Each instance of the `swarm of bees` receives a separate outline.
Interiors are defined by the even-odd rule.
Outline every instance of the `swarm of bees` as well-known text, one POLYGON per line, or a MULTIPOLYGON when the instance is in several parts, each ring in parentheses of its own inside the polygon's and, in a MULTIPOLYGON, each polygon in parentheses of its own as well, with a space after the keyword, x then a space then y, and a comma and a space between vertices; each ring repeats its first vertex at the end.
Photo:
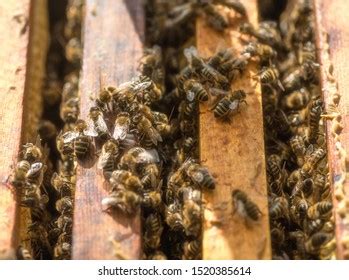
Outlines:
MULTIPOLYGON (((273 259, 328 259, 333 257, 333 226, 331 191, 328 180, 324 131, 321 119, 323 108, 318 80, 313 31, 312 6, 308 0, 299 1, 290 17, 279 22, 263 21, 256 29, 247 20, 245 7, 237 0, 181 0, 171 1, 147 0, 147 46, 140 61, 140 75, 120 85, 104 86, 96 93, 86 119, 79 119, 79 101, 78 88, 82 49, 80 37, 83 12, 83 0, 68 0, 66 22, 52 29, 60 34, 55 42, 63 47, 63 53, 59 55, 56 47, 50 51, 47 68, 47 81, 44 92, 45 104, 51 108, 60 104, 59 115, 64 125, 46 114, 38 130, 43 143, 49 147, 50 155, 40 142, 25 145, 21 159, 15 168, 11 183, 21 192, 21 205, 30 209, 31 221, 28 230, 31 251, 23 245, 18 248, 18 259, 44 258, 67 259, 71 258, 73 200, 76 164, 87 167, 96 162, 108 185, 108 195, 101 200, 101 208, 107 213, 117 211, 129 217, 141 214, 142 222, 144 259, 162 260, 167 259, 184 259, 192 260, 201 258, 202 220, 202 191, 213 191, 216 187, 215 179, 206 167, 200 164, 198 149, 198 104, 205 102, 211 104, 211 110, 217 121, 232 120, 246 105, 246 91, 230 88, 231 83, 240 77, 251 60, 259 60, 261 68, 257 76, 262 86, 269 200, 269 210, 273 255, 273 259), (212 57, 202 58, 194 46, 195 19, 199 16, 204 17, 208 25, 220 33, 230 25, 230 19, 222 11, 222 6, 235 11, 236 16, 244 20, 239 29, 246 45, 238 55, 231 49, 220 49, 212 57), (63 83, 57 70, 63 56, 67 63, 63 83), (53 153, 60 158, 56 163, 53 153), (304 32, 295 32, 301 28, 304 32)), ((233 215, 238 214, 247 223, 253 226, 263 214, 247 194, 235 188, 230 198, 233 206, 233 215)))
POLYGON ((242 32, 256 38, 258 42, 273 50, 274 54, 262 62, 262 71, 267 74, 265 79, 261 76, 263 87, 263 102, 265 122, 265 136, 267 156, 267 175, 269 187, 269 211, 271 223, 271 232, 273 248, 273 259, 326 259, 333 258, 333 250, 328 250, 330 242, 334 237, 332 212, 331 191, 328 179, 328 168, 326 158, 326 146, 322 121, 323 107, 318 79, 318 66, 315 52, 313 6, 310 0, 298 1, 290 15, 281 18, 280 22, 261 22, 258 29, 254 29, 246 25, 242 27, 242 32), (266 83, 262 80, 275 81, 266 83), (305 32, 298 32, 301 28, 305 32), (263 70, 268 68, 267 73, 263 70))

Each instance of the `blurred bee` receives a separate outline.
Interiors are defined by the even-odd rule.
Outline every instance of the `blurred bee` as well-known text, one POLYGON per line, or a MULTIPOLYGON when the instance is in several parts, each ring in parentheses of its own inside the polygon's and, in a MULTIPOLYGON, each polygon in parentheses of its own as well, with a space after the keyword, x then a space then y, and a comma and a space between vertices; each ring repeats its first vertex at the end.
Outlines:
POLYGON ((165 210, 165 221, 172 231, 179 231, 183 230, 184 225, 183 223, 183 219, 182 215, 180 211, 181 210, 178 203, 172 203, 167 206, 165 210))
POLYGON ((123 213, 128 215, 132 215, 136 214, 138 210, 141 203, 141 197, 133 191, 123 190, 122 191, 121 189, 116 192, 111 193, 106 197, 102 199, 102 207, 103 211, 109 211, 112 209, 117 209, 121 211, 123 213))
POLYGON ((284 243, 285 239, 285 230, 283 226, 279 223, 274 223, 272 227, 271 228, 270 235, 271 233, 271 239, 273 246, 273 248, 278 248, 284 243))
POLYGON ((39 135, 43 142, 47 142, 51 140, 55 139, 55 138, 57 134, 57 129, 56 127, 51 121, 47 120, 41 120, 39 124, 38 131, 39 135))
POLYGON ((271 219, 273 220, 277 220, 281 218, 286 218, 288 221, 289 217, 289 204, 287 198, 283 197, 277 197, 273 199, 272 200, 269 207, 269 214, 271 219))
POLYGON ((197 237, 200 235, 201 231, 201 206, 196 202, 192 199, 188 199, 184 201, 182 216, 183 214, 183 225, 187 236, 192 236, 197 237))
POLYGON ((167 260, 167 259, 166 255, 161 251, 157 250, 155 252, 149 255, 148 255, 146 259, 151 260, 167 260))
POLYGON ((24 248, 23 246, 19 246, 17 250, 17 259, 22 260, 33 260, 33 258, 31 254, 28 249, 24 248))
POLYGON ((260 219, 262 213, 257 205, 248 197, 246 193, 238 189, 237 189, 232 192, 233 207, 234 211, 233 213, 238 212, 238 214, 246 220, 257 221, 260 219))
POLYGON ((110 181, 109 179, 112 189, 112 191, 125 190, 123 189, 137 193, 141 193, 143 186, 141 180, 131 172, 123 170, 116 170, 111 174, 110 181))
POLYGON ((146 218, 146 219, 144 223, 144 247, 152 249, 156 249, 160 247, 161 237, 161 236, 163 229, 161 218, 159 214, 153 213, 146 218))
POLYGON ((319 231, 323 228, 324 224, 324 221, 320 219, 311 220, 307 219, 305 219, 303 223, 304 232, 308 235, 314 234, 314 233, 319 231))
POLYGON ((101 89, 98 94, 98 97, 94 100, 97 107, 103 112, 107 112, 112 110, 111 105, 109 104, 111 104, 113 92, 116 91, 116 88, 111 86, 109 86, 101 89))
POLYGON ((296 156, 297 160, 297 163, 299 167, 302 167, 304 163, 304 158, 306 151, 304 140, 302 136, 296 135, 297 136, 293 136, 290 140, 290 145, 293 152, 296 156))
POLYGON ((319 232, 314 234, 305 242, 305 249, 307 253, 312 254, 316 254, 320 251, 321 247, 331 239, 329 235, 327 233, 319 232))
POLYGON ((197 110, 197 104, 196 106, 195 102, 187 102, 187 100, 182 100, 179 105, 179 109, 178 107, 180 119, 187 118, 189 118, 195 115, 195 113, 197 110))
POLYGON ((79 39, 75 37, 72 37, 67 43, 65 47, 65 56, 68 62, 72 63, 73 64, 79 64, 82 58, 82 47, 81 43, 79 39))
POLYGON ((277 57, 277 53, 271 46, 254 42, 250 42, 244 49, 242 53, 243 54, 248 54, 252 57, 253 57, 257 56, 263 64, 264 61, 265 62, 270 62, 277 57))
MULTIPOLYGON (((238 0, 212 0, 207 2, 214 4, 215 5, 222 5, 231 9, 238 13, 242 16, 245 17, 247 16, 247 12, 245 6, 238 0)), ((203 2, 205 2, 204 0, 203 2)))
POLYGON ((283 139, 287 140, 292 134, 292 132, 289 120, 288 120, 287 116, 284 111, 280 109, 276 109, 274 114, 273 117, 273 123, 277 132, 281 139, 283 139))
POLYGON ((234 114, 239 111, 240 104, 242 103, 246 103, 245 98, 246 100, 246 93, 242 90, 238 90, 232 92, 226 96, 221 99, 214 108, 214 116, 217 118, 225 118, 232 114, 234 114))
POLYGON ((322 201, 316 203, 308 209, 307 214, 309 219, 315 220, 315 219, 327 217, 327 216, 331 215, 333 206, 331 202, 327 201, 322 201))
POLYGON ((309 91, 305 88, 301 88, 301 89, 294 91, 289 94, 283 99, 282 98, 283 106, 283 107, 289 110, 300 110, 306 107, 308 104, 310 100, 310 95, 309 91))
POLYGON ((201 242, 198 240, 191 240, 193 241, 188 241, 184 242, 183 247, 183 260, 198 260, 202 258, 201 249, 201 242))
POLYGON ((102 170, 103 170, 103 174, 108 177, 117 167, 117 159, 119 155, 120 152, 119 147, 117 142, 113 140, 108 140, 107 142, 103 144, 102 149, 102 151, 100 157, 99 156, 97 167, 102 170))
POLYGON ((131 90, 136 97, 138 101, 147 105, 148 105, 161 99, 163 95, 163 90, 153 81, 149 78, 145 76, 139 76, 138 78, 132 81, 131 86, 131 90))
POLYGON ((120 160, 119 164, 119 168, 121 169, 128 170, 132 172, 136 172, 138 167, 154 163, 159 163, 160 159, 159 158, 158 152, 155 150, 147 150, 143 148, 139 147, 134 147, 130 149, 125 153, 124 153, 120 160))
POLYGON ((205 5, 203 8, 203 10, 206 16, 206 19, 207 23, 217 31, 223 32, 221 31, 223 31, 227 28, 229 24, 228 20, 225 15, 221 14, 217 8, 213 5, 205 5))
POLYGON ((291 217, 295 223, 299 224, 303 221, 307 214, 308 208, 309 208, 308 203, 303 197, 299 196, 294 196, 292 200, 292 205, 290 211, 291 217))
POLYGON ((66 123, 73 123, 77 121, 79 113, 79 102, 80 102, 78 97, 68 99, 66 102, 62 102, 61 104, 60 111, 60 116, 62 120, 66 123))
POLYGON ((189 160, 185 162, 181 168, 185 170, 186 173, 193 182, 199 186, 207 189, 211 190, 215 188, 215 181, 213 177, 209 172, 208 169, 196 163, 191 160, 189 160))
POLYGON ((318 201, 324 200, 328 199, 331 194, 331 190, 330 185, 327 181, 325 176, 319 173, 316 173, 314 177, 314 188, 316 189, 318 196, 318 201))
POLYGON ((64 144, 72 142, 74 143, 74 150, 76 157, 80 160, 86 159, 92 150, 93 145, 92 141, 92 137, 96 137, 99 135, 98 134, 94 129, 92 130, 89 128, 84 120, 78 120, 76 123, 75 130, 73 131, 69 131, 65 133, 62 136, 64 144))
POLYGON ((206 90, 203 85, 199 82, 193 79, 188 79, 190 80, 185 81, 183 87, 183 88, 186 93, 187 99, 189 102, 193 102, 195 100, 202 102, 208 101, 209 97, 209 96, 206 90))
POLYGON ((164 80, 164 73, 162 57, 162 51, 160 46, 156 45, 151 48, 144 49, 144 53, 142 59, 141 57, 140 66, 142 75, 149 77, 152 80, 159 86, 163 84, 164 80))
POLYGON ((232 49, 224 48, 222 49, 221 49, 208 59, 207 64, 212 67, 219 70, 220 65, 228 61, 230 61, 234 58, 233 55, 232 49))
POLYGON ((54 249, 54 255, 55 259, 63 260, 67 260, 71 258, 71 244, 67 242, 61 242, 57 244, 54 249))
POLYGON ((108 139, 110 135, 109 130, 105 121, 103 115, 102 111, 97 107, 91 107, 89 113, 90 123, 88 123, 89 129, 89 130, 94 131, 96 132, 97 136, 98 137, 102 140, 104 140, 108 139))
POLYGON ((298 56, 298 60, 299 64, 302 64, 307 61, 314 62, 316 61, 316 51, 314 43, 313 43, 310 41, 309 41, 305 43, 299 51, 298 56))

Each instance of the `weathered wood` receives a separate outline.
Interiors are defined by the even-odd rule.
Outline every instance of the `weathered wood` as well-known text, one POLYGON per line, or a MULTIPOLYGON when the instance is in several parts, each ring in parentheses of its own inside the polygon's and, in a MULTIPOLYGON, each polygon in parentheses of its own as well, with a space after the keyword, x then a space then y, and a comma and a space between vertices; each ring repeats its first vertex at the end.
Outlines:
MULTIPOLYGON (((84 46, 82 71, 80 83, 81 105, 81 117, 86 119, 90 107, 93 103, 90 98, 91 94, 96 95, 102 86, 118 85, 129 80, 137 75, 138 60, 142 54, 144 29, 144 17, 142 0, 108 1, 87 0, 85 19, 83 23, 83 38, 84 46)), ((75 203, 73 233, 73 246, 72 259, 116 259, 121 252, 125 258, 134 259, 139 259, 141 255, 140 216, 127 217, 118 212, 110 214, 102 211, 101 200, 108 194, 104 184, 104 179, 100 171, 96 166, 89 169, 78 167, 77 176, 77 183, 75 195, 75 203)))
POLYGON ((17 245, 20 237, 26 234, 24 217, 19 220, 19 211, 16 201, 15 192, 8 182, 8 177, 12 170, 12 166, 16 163, 22 142, 35 140, 36 129, 41 113, 41 87, 44 74, 46 54, 48 43, 47 6, 46 0, 32 1, 26 0, 18 1, 0 1, 0 42, 3 42, 0 51, 0 63, 1 67, 0 78, 0 166, 0 257, 8 258, 13 257, 13 250, 17 245))
MULTIPOLYGON (((216 190, 209 192, 205 192, 203 198, 206 203, 204 214, 203 243, 203 259, 271 259, 267 191, 265 168, 265 159, 261 94, 260 83, 255 87, 256 81, 251 78, 257 73, 257 63, 252 62, 248 67, 241 79, 233 83, 232 88, 237 89, 243 89, 248 93, 247 106, 242 106, 240 113, 232 117, 231 123, 218 121, 206 105, 200 106, 200 152, 201 160, 216 177, 216 190), (232 201, 231 194, 233 189, 240 189, 246 192, 253 201, 257 203, 263 214, 260 222, 248 227, 238 214, 232 215, 232 201), (227 203, 228 207, 225 211, 223 203, 227 203)), ((211 55, 221 46, 233 47, 238 53, 242 48, 242 43, 239 38, 238 27, 242 20, 237 19, 232 13, 232 26, 222 35, 207 27, 204 20, 199 20, 197 24, 197 44, 199 52, 206 57, 211 55)), ((250 23, 257 24, 257 0, 243 1, 249 14, 250 23)))
POLYGON ((314 0, 315 6, 317 47, 321 73, 321 84, 324 97, 326 112, 333 117, 339 116, 339 117, 326 120, 327 138, 328 154, 330 173, 330 181, 334 191, 334 197, 333 197, 335 212, 337 251, 337 259, 349 259, 349 182, 347 178, 348 166, 347 152, 349 148, 349 96, 347 92, 349 88, 349 69, 348 65, 349 55, 349 24, 348 20, 349 2, 345 0, 329 1, 331 0, 314 0))

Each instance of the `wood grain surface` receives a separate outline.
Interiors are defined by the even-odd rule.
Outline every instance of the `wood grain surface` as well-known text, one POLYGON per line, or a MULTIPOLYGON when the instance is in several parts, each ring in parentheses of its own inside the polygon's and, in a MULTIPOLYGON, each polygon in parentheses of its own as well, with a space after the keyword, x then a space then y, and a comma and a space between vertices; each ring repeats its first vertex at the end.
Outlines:
MULTIPOLYGON (((87 0, 85 19, 83 25, 83 40, 84 46, 82 72, 80 78, 81 118, 86 118, 92 103, 90 96, 96 96, 101 87, 111 85, 116 86, 131 79, 137 75, 138 61, 142 54, 144 35, 144 17, 142 0, 121 0, 117 1, 109 0, 102 1, 94 0, 87 0)), ((108 214, 102 211, 101 200, 108 194, 104 184, 104 178, 95 165, 87 170, 78 166, 73 229, 73 246, 72 259, 115 259, 120 258, 119 254, 122 253, 124 258, 131 259, 138 259, 141 255, 141 227, 139 214, 134 217, 127 217, 119 213, 108 214)))
POLYGON ((327 131, 327 137, 328 153, 330 172, 330 180, 334 190, 334 201, 336 229, 337 249, 337 259, 349 259, 349 198, 348 159, 346 154, 349 149, 349 96, 348 92, 349 86, 349 23, 348 19, 349 7, 349 1, 343 0, 314 0, 315 5, 316 23, 316 32, 318 56, 320 63, 322 91, 323 91, 326 110, 328 114, 339 114, 342 119, 327 119, 326 123, 327 131), (336 94, 340 94, 340 102, 336 102, 336 94))
POLYGON ((17 245, 20 237, 25 236, 25 215, 20 215, 16 200, 15 192, 8 182, 8 177, 12 171, 12 167, 17 161, 18 155, 21 149, 21 144, 27 141, 35 140, 36 129, 41 113, 41 89, 44 72, 45 62, 48 43, 47 8, 46 0, 31 1, 27 0, 17 1, 0 1, 0 40, 1 44, 0 53, 0 63, 1 67, 0 78, 0 166, 0 258, 14 258, 14 249, 17 245))
MULTIPOLYGON (((266 178, 262 106, 260 84, 251 78, 258 72, 258 64, 254 62, 249 64, 243 76, 232 84, 232 89, 244 89, 247 94, 247 106, 242 105, 239 113, 231 118, 231 123, 218 121, 206 105, 200 106, 200 153, 201 161, 206 165, 216 178, 216 189, 212 192, 205 192, 203 198, 206 205, 204 213, 203 244, 203 259, 270 259, 271 255, 266 178), (232 201, 231 194, 233 189, 240 189, 247 193, 252 200, 257 203, 263 214, 259 223, 248 226, 238 214, 232 215, 232 201), (226 210, 224 204, 228 206, 226 210)), ((218 48, 223 46, 232 47, 238 52, 242 50, 242 43, 239 38, 238 27, 242 20, 237 18, 232 11, 231 18, 231 26, 228 31, 223 34, 218 33, 209 28, 202 19, 197 22, 197 46, 200 53, 206 57, 212 55, 218 48)), ((249 0, 244 2, 251 23, 257 25, 257 0, 249 0)))

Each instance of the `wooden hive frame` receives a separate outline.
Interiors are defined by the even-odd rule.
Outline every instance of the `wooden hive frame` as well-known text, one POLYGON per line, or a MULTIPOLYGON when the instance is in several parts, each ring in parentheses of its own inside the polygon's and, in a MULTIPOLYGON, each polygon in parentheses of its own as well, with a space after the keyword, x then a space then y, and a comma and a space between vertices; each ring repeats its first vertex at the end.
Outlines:
MULTIPOLYGON (((264 215, 260 225, 254 229, 246 229, 243 224, 226 214, 226 221, 222 227, 212 226, 219 215, 213 209, 230 198, 231 190, 235 188, 243 189, 258 203, 263 213, 267 213, 267 205, 263 137, 263 125, 259 85, 248 96, 248 107, 236 116, 238 120, 230 125, 217 123, 204 105, 200 109, 200 157, 215 175, 218 183, 215 193, 204 193, 204 199, 206 204, 203 240, 203 259, 267 259, 271 257, 268 215, 264 215), (252 136, 254 140, 251 148, 239 153, 240 149, 252 136), (256 168, 249 168, 252 161, 256 163, 256 168)), ((47 46, 47 17, 36 14, 46 15, 46 1, 22 1, 0 3, 0 24, 3 28, 0 41, 6 41, 0 51, 0 63, 6 66, 0 77, 0 93, 3 101, 0 105, 0 164, 1 168, 0 207, 0 257, 9 258, 18 244, 20 223, 14 192, 8 184, 7 177, 17 159, 22 142, 33 139, 35 123, 41 114, 28 114, 32 107, 41 108, 40 94, 33 94, 40 91, 47 46), (15 30, 19 36, 12 36, 15 30)), ((349 259, 348 186, 346 177, 347 159, 341 148, 348 149, 349 137, 347 131, 347 98, 344 91, 349 87, 347 79, 349 68, 345 66, 349 39, 345 11, 349 10, 347 1, 314 0, 316 16, 316 33, 322 85, 327 113, 334 108, 330 105, 337 102, 331 93, 333 87, 342 97, 337 109, 341 116, 340 126, 334 126, 334 118, 326 119, 331 182, 335 187, 334 201, 336 217, 337 259, 349 259), (339 181, 344 187, 337 189, 339 181)), ((103 86, 111 84, 116 85, 128 80, 136 74, 137 62, 142 52, 144 32, 144 12, 140 0, 124 1, 108 1, 86 0, 86 14, 83 25, 84 53, 80 86, 81 104, 81 116, 86 117, 91 102, 89 97, 103 86)), ((73 259, 117 259, 113 240, 117 242, 128 258, 138 259, 141 255, 140 216, 130 219, 119 215, 111 216, 101 211, 100 200, 106 193, 101 175, 96 168, 86 169, 78 168, 73 235, 73 259)), ((232 43, 237 49, 241 48, 236 37, 237 21, 224 35, 218 34, 207 27, 202 19, 197 21, 197 46, 200 53, 205 56, 215 53, 219 40, 229 47, 232 43)), ((253 25, 257 23, 257 0, 243 1, 249 13, 249 18, 253 25)), ((235 86, 251 91, 251 74, 247 74, 235 86)), ((255 73, 257 65, 252 64, 248 72, 255 73)))

